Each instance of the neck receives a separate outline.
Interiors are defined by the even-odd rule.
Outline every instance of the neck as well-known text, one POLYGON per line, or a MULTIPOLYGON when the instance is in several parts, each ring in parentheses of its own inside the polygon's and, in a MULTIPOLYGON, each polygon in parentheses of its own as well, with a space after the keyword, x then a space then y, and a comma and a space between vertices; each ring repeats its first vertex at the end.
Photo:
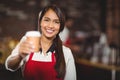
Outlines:
POLYGON ((48 39, 44 37, 41 37, 41 45, 42 51, 46 56, 46 53, 50 47, 52 45, 53 41, 52 39, 48 39))

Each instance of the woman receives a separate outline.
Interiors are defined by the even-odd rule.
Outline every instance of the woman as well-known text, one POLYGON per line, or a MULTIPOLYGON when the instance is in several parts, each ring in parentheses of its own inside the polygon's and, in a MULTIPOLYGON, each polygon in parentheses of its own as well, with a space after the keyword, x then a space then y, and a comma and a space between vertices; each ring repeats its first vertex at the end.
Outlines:
POLYGON ((59 34, 64 28, 65 20, 64 16, 59 8, 54 5, 53 5, 45 7, 41 12, 40 12, 38 21, 39 25, 39 31, 41 32, 41 36, 40 43, 41 47, 39 53, 35 54, 36 53, 30 53, 32 52, 34 48, 32 45, 32 43, 30 43, 25 40, 25 35, 20 42, 12 52, 12 53, 7 59, 5 64, 7 69, 13 71, 17 70, 18 68, 22 67, 23 76, 25 79, 26 80, 76 80, 76 72, 75 65, 74 61, 73 56, 70 49, 62 45, 62 41, 60 39, 59 34), (37 60, 36 58, 37 55, 37 60))

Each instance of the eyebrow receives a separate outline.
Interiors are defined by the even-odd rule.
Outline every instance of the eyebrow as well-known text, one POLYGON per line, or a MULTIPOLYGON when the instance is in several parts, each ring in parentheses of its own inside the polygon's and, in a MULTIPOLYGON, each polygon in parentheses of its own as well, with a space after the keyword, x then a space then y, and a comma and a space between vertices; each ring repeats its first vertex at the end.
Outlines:
MULTIPOLYGON (((48 17, 43 17, 43 18, 47 19, 51 19, 48 17)), ((58 19, 53 19, 56 20, 61 21, 58 19)))

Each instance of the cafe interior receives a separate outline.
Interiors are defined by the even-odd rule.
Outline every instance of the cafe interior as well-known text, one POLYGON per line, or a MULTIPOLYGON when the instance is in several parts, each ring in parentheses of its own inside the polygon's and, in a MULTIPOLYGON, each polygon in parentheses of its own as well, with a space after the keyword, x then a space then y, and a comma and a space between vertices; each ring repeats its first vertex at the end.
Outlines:
POLYGON ((64 45, 69 47, 72 51, 75 61, 76 70, 77 76, 77 80, 120 80, 120 40, 119 36, 120 32, 120 0, 0 0, 0 80, 23 80, 22 77, 21 69, 16 70, 18 71, 12 72, 6 70, 5 65, 6 58, 11 54, 11 52, 19 42, 22 37, 25 33, 27 31, 33 30, 37 30, 38 23, 37 22, 38 18, 38 14, 43 7, 50 4, 58 4, 65 14, 66 18, 66 27, 68 31, 65 34, 61 39, 63 40, 64 45), (68 37, 70 38, 66 38, 66 36, 68 37))

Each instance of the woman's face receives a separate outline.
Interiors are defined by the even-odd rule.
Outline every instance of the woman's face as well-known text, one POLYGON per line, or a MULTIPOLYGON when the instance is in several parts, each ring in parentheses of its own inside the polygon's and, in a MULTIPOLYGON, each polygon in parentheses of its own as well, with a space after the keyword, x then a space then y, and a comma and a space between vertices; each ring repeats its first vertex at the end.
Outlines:
POLYGON ((56 13, 51 9, 49 9, 45 14, 42 19, 41 22, 41 27, 42 35, 48 38, 53 38, 51 39, 56 38, 54 37, 58 34, 60 27, 60 22, 58 17, 56 13))

